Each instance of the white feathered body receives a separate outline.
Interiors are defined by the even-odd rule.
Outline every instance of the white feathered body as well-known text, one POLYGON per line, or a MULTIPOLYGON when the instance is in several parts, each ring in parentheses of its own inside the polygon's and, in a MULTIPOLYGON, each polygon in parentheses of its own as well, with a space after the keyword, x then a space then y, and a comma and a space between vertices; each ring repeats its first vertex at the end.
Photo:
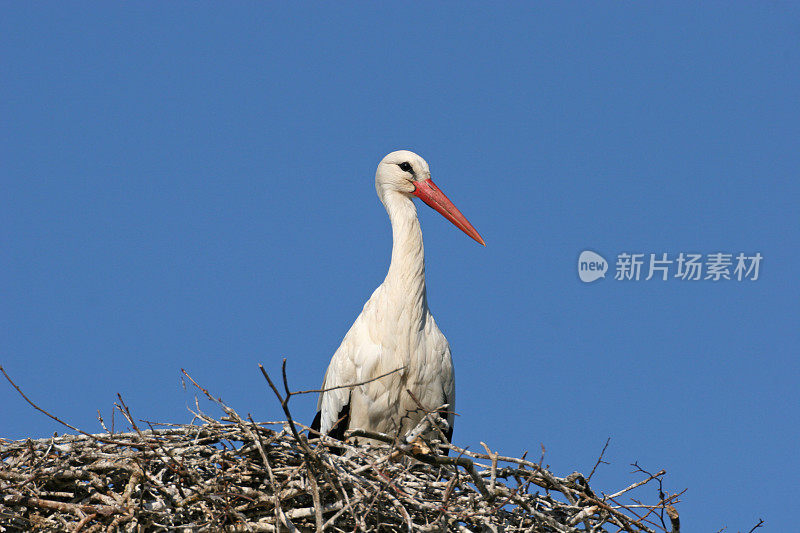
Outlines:
POLYGON ((422 236, 415 206, 407 195, 383 191, 378 183, 378 192, 390 216, 393 232, 392 260, 385 282, 375 290, 333 356, 324 378, 323 389, 367 381, 402 367, 406 368, 382 378, 356 387, 339 389, 321 393, 318 404, 321 432, 328 432, 337 421, 343 408, 349 404, 349 429, 357 428, 391 434, 405 434, 421 420, 423 412, 417 403, 430 412, 445 403, 449 404, 447 420, 452 426, 455 397, 454 373, 449 345, 428 308, 426 296, 424 254, 422 236))

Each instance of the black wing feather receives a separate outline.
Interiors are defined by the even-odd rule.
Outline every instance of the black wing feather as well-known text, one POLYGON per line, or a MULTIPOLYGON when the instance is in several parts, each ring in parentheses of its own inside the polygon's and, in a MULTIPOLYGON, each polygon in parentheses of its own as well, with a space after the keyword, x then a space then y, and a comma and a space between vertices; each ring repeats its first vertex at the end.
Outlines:
MULTIPOLYGON (((342 407, 337 416, 337 421, 332 428, 328 431, 328 435, 338 440, 344 440, 344 434, 349 429, 350 407, 349 397, 348 402, 342 407)), ((315 416, 310 426, 311 430, 321 433, 321 411, 318 411, 315 416)))
POLYGON ((320 434, 321 422, 321 411, 318 411, 315 416, 310 426, 311 430, 315 431, 320 434))
POLYGON ((327 434, 330 436, 338 440, 344 440, 345 436, 345 432, 349 429, 350 407, 350 402, 348 401, 339 412, 337 416, 337 421, 327 434))
MULTIPOLYGON (((452 438, 454 427, 454 419, 452 423, 448 424, 448 429, 444 433, 449 444, 452 440, 452 438)), ((442 419, 447 420, 448 411, 442 409, 439 413, 442 419)), ((443 450, 444 455, 449 455, 449 449, 445 448, 443 450)))

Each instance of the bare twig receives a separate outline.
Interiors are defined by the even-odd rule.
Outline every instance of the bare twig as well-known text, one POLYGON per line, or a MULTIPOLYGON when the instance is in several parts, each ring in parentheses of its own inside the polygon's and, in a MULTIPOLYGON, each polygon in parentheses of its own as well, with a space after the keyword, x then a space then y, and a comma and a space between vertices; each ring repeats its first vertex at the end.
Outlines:
POLYGON ((649 477, 645 479, 632 484, 624 489, 613 494, 609 495, 604 498, 608 499, 612 499, 617 497, 638 487, 643 485, 656 478, 662 476, 666 474, 666 470, 662 470, 654 474, 649 474, 649 477))
POLYGON ((608 437, 606 442, 597 460, 590 473, 587 477, 587 481, 590 481, 596 470, 600 464, 608 464, 607 462, 603 461, 603 457, 609 445, 610 441, 610 437, 608 437))
POLYGON ((392 374, 399 372, 405 369, 406 365, 385 373, 373 378, 367 380, 354 383, 330 387, 318 389, 295 391, 288 393, 289 396, 306 394, 317 393, 323 393, 346 388, 352 388, 367 384, 381 379, 392 374))
MULTIPOLYGON (((116 444, 117 442, 112 439, 108 439, 97 435, 93 435, 78 428, 64 421, 47 411, 37 405, 25 395, 19 387, 11 379, 6 372, 4 368, 0 364, 0 370, 9 382, 23 398, 23 399, 35 409, 58 423, 75 431, 81 434, 92 438, 100 442, 103 442, 109 444, 116 444)), ((132 447, 147 448, 148 444, 142 444, 131 442, 125 444, 132 447)))

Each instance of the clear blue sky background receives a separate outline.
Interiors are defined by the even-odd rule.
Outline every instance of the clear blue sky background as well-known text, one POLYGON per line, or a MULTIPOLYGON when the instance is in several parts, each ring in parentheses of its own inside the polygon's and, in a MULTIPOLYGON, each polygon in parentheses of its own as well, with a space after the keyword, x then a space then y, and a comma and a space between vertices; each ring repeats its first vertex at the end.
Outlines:
MULTIPOLYGON (((195 392, 180 387, 181 366, 232 406, 261 420, 282 416, 255 365, 276 371, 284 356, 295 388, 317 388, 331 354, 388 267, 391 231, 373 187, 375 166, 388 151, 408 147, 429 160, 435 180, 481 232, 489 245, 481 248, 429 208, 422 209, 431 308, 454 349, 458 393, 456 442, 476 448, 480 439, 509 455, 547 447, 546 460, 558 474, 590 470, 608 436, 612 440, 595 487, 610 493, 636 480, 629 463, 668 471, 666 490, 688 489, 679 507, 687 531, 747 531, 763 516, 770 531, 793 531, 797 524, 785 483, 800 477, 799 334, 800 10, 794 2, 522 4, 486 7, 476 3, 310 4, 295 8, 273 3, 3 3, 0 19, 0 277, 0 362, 34 400, 86 431, 98 431, 97 408, 108 418, 118 391, 142 419, 187 423, 195 392), (764 258, 758 282, 578 281, 575 260, 587 247, 613 261, 618 252, 760 252, 764 258)), ((0 436, 42 437, 64 429, 28 407, 10 386, 0 385, 0 436)), ((298 417, 310 422, 315 400, 309 397, 292 404, 298 417)))

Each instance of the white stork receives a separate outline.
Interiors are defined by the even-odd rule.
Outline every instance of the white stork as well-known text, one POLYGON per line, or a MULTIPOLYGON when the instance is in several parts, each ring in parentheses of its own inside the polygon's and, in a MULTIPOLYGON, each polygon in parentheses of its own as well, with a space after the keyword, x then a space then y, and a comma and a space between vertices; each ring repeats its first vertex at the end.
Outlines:
POLYGON ((385 377, 353 387, 345 387, 320 393, 316 415, 311 428, 342 440, 346 430, 358 428, 393 435, 403 435, 415 427, 424 415, 420 405, 428 412, 448 403, 447 412, 442 414, 449 424, 448 441, 452 434, 455 398, 454 371, 448 342, 437 326, 427 305, 423 243, 421 229, 412 196, 418 197, 479 243, 485 245, 481 236, 431 179, 428 163, 414 152, 400 150, 388 154, 378 165, 375 181, 377 192, 388 213, 392 225, 393 241, 390 267, 384 282, 375 290, 332 358, 323 380, 322 389, 362 383, 388 373, 385 377), (403 367, 401 371, 389 373, 403 367))

